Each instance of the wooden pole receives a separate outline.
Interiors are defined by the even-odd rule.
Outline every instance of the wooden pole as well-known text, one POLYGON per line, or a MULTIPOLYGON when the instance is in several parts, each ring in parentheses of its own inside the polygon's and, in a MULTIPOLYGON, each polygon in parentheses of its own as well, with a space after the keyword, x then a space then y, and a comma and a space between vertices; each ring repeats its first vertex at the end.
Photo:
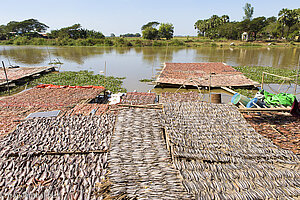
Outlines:
POLYGON ((4 71, 7 84, 7 89, 10 96, 9 84, 7 74, 3 60, 2 63, 4 71))
POLYGON ((105 64, 104 75, 104 79, 105 77, 104 82, 104 86, 106 89, 106 62, 105 60, 105 64))
POLYGON ((210 71, 209 80, 209 101, 211 104, 211 73, 210 71))
POLYGON ((262 79, 261 86, 261 90, 263 90, 263 86, 264 78, 264 72, 262 72, 262 79))
POLYGON ((226 87, 222 87, 220 88, 232 94, 233 94, 237 93, 235 91, 230 89, 231 88, 226 87))
POLYGON ((295 88, 294 95, 296 95, 297 88, 298 82, 299 73, 300 63, 300 55, 299 58, 298 64, 297 73, 295 81, 295 88))
POLYGON ((47 45, 47 50, 50 62, 49 64, 53 65, 51 64, 53 64, 51 58, 50 52, 48 47, 47 45))

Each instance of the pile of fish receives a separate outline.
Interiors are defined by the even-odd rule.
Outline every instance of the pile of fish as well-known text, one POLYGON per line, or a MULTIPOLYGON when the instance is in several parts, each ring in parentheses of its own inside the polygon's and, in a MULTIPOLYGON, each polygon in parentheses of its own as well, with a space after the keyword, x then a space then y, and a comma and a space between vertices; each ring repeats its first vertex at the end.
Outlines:
POLYGON ((172 156, 175 167, 179 170, 182 177, 184 186, 188 192, 194 194, 197 199, 256 199, 299 198, 300 194, 300 158, 292 152, 278 147, 255 131, 246 121, 233 105, 229 105, 186 102, 184 103, 168 103, 164 104, 163 119, 168 147, 172 156))
POLYGON ((272 140, 275 144, 284 149, 292 150, 295 154, 300 155, 300 119, 289 115, 285 115, 278 113, 259 113, 261 114, 253 113, 244 114, 245 119, 253 126, 258 133, 272 140))
POLYGON ((116 195, 122 192, 128 194, 128 197, 140 199, 191 199, 191 195, 187 194, 180 181, 177 177, 179 175, 177 170, 175 170, 171 163, 171 159, 162 136, 162 129, 158 113, 159 111, 147 109, 128 109, 120 111, 116 121, 115 132, 112 138, 112 142, 110 152, 108 158, 110 172, 109 177, 110 181, 113 183, 111 189, 112 195, 116 195))
POLYGON ((96 185, 101 183, 105 176, 107 170, 106 165, 107 155, 101 154, 92 154, 78 155, 68 155, 60 156, 56 155, 52 156, 48 155, 29 157, 23 157, 11 158, 1 157, 0 162, 0 197, 7 199, 87 199, 95 198, 94 194, 97 190, 96 185))
POLYGON ((86 100, 94 98, 103 91, 103 89, 87 88, 36 88, 31 89, 15 95, 3 98, 0 101, 0 135, 7 133, 14 127, 16 123, 15 120, 23 119, 30 113, 41 111, 48 111, 57 110, 66 111, 80 102, 86 100))
POLYGON ((80 117, 76 116, 71 117, 51 118, 39 118, 28 120, 20 124, 13 134, 10 134, 1 139, 0 154, 1 156, 8 155, 14 155, 25 156, 32 153, 39 154, 49 152, 74 152, 78 151, 83 152, 88 152, 100 150, 107 150, 108 148, 110 138, 113 130, 114 120, 114 116, 110 115, 104 115, 100 117, 90 117, 84 116, 80 117))
POLYGON ((100 88, 98 89, 92 88, 34 88, 0 100, 1 107, 38 107, 42 109, 51 110, 56 110, 61 109, 67 106, 75 105, 83 100, 91 99, 94 98, 104 90, 100 88))
POLYGON ((176 102, 185 102, 192 101, 197 102, 201 101, 201 94, 197 93, 199 92, 194 92, 190 91, 192 92, 183 92, 179 93, 165 92, 160 95, 159 99, 159 103, 176 102))
POLYGON ((155 93, 151 93, 133 92, 129 92, 124 96, 122 97, 121 104, 139 105, 152 104, 154 104, 156 99, 156 97, 155 93))
POLYGON ((107 151, 109 147, 115 119, 114 114, 104 114, 100 116, 78 116, 51 118, 40 118, 27 120, 18 125, 17 129, 12 133, 0 139, 0 196, 6 199, 43 199, 47 198, 51 199, 97 199, 97 185, 104 180, 107 170, 107 151))
POLYGON ((95 104, 77 104, 74 108, 69 111, 68 112, 66 115, 86 115, 84 116, 93 115, 100 115, 107 111, 109 107, 109 105, 107 104, 99 104, 93 103, 95 104))

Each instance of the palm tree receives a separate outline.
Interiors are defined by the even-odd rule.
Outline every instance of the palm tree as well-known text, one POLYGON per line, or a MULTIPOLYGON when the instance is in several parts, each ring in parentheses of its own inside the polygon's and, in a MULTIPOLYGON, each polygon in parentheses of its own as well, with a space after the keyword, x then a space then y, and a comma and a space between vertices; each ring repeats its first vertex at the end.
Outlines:
POLYGON ((299 23, 299 18, 298 14, 295 10, 291 10, 286 8, 283 8, 283 9, 279 11, 278 16, 278 21, 282 26, 282 35, 283 37, 284 27, 287 26, 288 28, 286 36, 290 35, 289 34, 290 29, 294 24, 299 23))
POLYGON ((223 24, 230 22, 229 21, 229 16, 228 15, 225 15, 221 16, 222 25, 223 24))

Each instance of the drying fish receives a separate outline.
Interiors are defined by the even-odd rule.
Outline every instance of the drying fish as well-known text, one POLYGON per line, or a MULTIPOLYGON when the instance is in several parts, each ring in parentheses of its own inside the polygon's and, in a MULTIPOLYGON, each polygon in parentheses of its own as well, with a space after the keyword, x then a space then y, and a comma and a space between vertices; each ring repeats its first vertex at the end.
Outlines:
POLYGON ((245 120, 235 107, 228 105, 203 103, 201 102, 168 102, 164 103, 162 121, 166 134, 166 138, 173 161, 174 165, 180 172, 185 187, 188 192, 195 194, 196 198, 203 199, 256 199, 277 198, 279 197, 288 199, 300 197, 299 182, 292 180, 299 180, 300 176, 300 157, 289 151, 279 148, 267 139, 258 134, 245 120))
POLYGON ((103 151, 107 150, 114 124, 115 118, 113 114, 104 114, 106 115, 92 117, 86 116, 82 116, 51 118, 41 118, 28 120, 20 124, 14 132, 0 139, 0 155, 13 156, 26 156, 29 154, 40 154, 50 152, 68 152, 83 151, 85 152, 102 150, 103 151))
POLYGON ((120 111, 116 121, 115 132, 112 138, 112 143, 108 158, 109 167, 108 170, 110 171, 109 178, 112 183, 111 190, 113 196, 120 195, 124 193, 131 197, 135 197, 138 199, 192 199, 191 195, 187 194, 179 179, 177 179, 178 172, 172 167, 170 157, 162 137, 161 126, 159 118, 158 111, 146 109, 128 109, 120 111), (156 123, 156 127, 152 125, 156 123))
POLYGON ((151 93, 133 92, 129 92, 124 96, 122 97, 121 104, 139 105, 152 104, 154 104, 156 99, 156 97, 155 93, 151 93))

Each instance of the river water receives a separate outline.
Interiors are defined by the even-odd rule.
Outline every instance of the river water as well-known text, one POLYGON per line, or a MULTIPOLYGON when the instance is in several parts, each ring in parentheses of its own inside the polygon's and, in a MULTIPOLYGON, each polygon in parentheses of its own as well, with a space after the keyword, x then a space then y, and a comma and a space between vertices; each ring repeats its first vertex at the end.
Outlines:
POLYGON ((99 47, 51 47, 29 46, 0 46, 0 61, 4 61, 6 65, 32 66, 48 66, 50 61, 59 60, 63 63, 60 68, 60 71, 74 71, 87 70, 92 71, 97 74, 105 70, 105 62, 106 64, 106 75, 110 76, 127 77, 124 81, 124 87, 129 91, 137 90, 143 92, 153 88, 153 86, 140 82, 139 79, 151 79, 157 74, 157 70, 160 69, 164 62, 222 62, 234 66, 267 66, 281 68, 295 69, 298 64, 300 52, 300 48, 221 48, 205 47, 193 48, 161 47, 157 48, 153 47, 131 48, 99 47))

